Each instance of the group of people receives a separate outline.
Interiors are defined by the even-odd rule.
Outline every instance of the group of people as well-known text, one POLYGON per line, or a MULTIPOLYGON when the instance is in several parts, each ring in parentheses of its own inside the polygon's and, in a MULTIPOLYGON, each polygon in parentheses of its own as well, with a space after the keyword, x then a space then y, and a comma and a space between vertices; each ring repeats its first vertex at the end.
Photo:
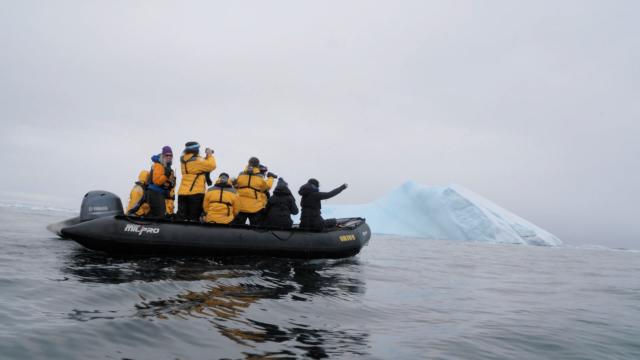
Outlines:
MULTIPOLYGON (((151 157, 152 165, 150 170, 142 170, 130 194, 127 214, 134 216, 160 218, 167 217, 190 221, 200 221, 222 224, 246 224, 247 219, 251 225, 288 229, 294 225, 290 215, 297 215, 299 210, 286 181, 268 170, 256 157, 251 157, 243 171, 234 179, 226 173, 220 173, 215 182, 211 181, 210 174, 217 168, 213 150, 206 147, 204 157, 200 156, 200 145, 196 142, 186 142, 184 150, 180 157, 181 181, 178 190, 178 205, 175 213, 175 198, 176 176, 172 168, 173 154, 171 147, 163 146, 161 153, 151 157), (277 182, 272 195, 270 191, 276 178, 277 182)), ((318 179, 310 179, 298 190, 301 197, 301 207, 300 228, 318 231, 336 226, 336 219, 322 219, 321 214, 321 201, 333 197, 347 188, 345 184, 329 192, 320 192, 318 179)))

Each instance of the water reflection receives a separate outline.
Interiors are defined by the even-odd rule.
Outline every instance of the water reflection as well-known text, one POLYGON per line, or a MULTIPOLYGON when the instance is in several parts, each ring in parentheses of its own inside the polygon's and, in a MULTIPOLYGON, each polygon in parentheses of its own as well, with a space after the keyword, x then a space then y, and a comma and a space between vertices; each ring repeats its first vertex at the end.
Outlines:
MULTIPOLYGON (((340 323, 330 327, 324 322, 313 324, 315 316, 307 317, 308 306, 301 310, 305 301, 329 299, 347 302, 365 293, 365 285, 360 275, 361 265, 358 259, 304 261, 291 259, 259 258, 226 258, 222 259, 189 257, 162 258, 158 257, 115 257, 81 249, 69 255, 62 270, 83 282, 122 284, 135 281, 155 282, 160 281, 199 281, 198 290, 186 290, 152 299, 141 298, 135 305, 134 316, 143 319, 157 320, 182 319, 208 322, 225 338, 231 340, 241 348, 251 350, 241 352, 247 358, 295 358, 301 355, 312 358, 323 358, 331 355, 350 353, 356 355, 366 354, 368 333, 360 329, 340 329, 340 323), (260 316, 262 311, 271 312, 282 311, 267 322, 260 316), (272 352, 275 343, 282 350, 272 352)), ((320 315, 330 309, 314 308, 315 315, 320 315)))

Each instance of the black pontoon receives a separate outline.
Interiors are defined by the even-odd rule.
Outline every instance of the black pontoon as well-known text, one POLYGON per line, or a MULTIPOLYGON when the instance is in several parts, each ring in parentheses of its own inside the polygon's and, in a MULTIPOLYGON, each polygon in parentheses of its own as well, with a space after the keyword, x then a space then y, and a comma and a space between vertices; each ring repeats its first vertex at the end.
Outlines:
POLYGON ((121 200, 116 195, 103 191, 93 191, 84 196, 80 216, 60 223, 49 225, 48 229, 65 238, 71 239, 90 249, 118 254, 220 255, 253 255, 298 258, 343 258, 358 254, 363 246, 367 244, 371 236, 369 227, 363 218, 338 219, 337 227, 320 232, 308 231, 296 228, 290 230, 240 225, 226 225, 167 220, 154 220, 146 218, 131 217, 123 215, 121 200))

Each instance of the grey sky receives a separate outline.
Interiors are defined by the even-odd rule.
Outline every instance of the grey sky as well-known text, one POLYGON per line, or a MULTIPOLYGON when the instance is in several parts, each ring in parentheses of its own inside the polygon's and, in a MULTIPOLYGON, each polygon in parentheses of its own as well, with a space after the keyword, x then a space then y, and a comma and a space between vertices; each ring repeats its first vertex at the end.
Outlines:
POLYGON ((249 156, 256 155, 295 188, 313 175, 327 188, 348 182, 351 186, 335 203, 351 203, 371 201, 408 179, 427 184, 459 183, 551 231, 567 242, 639 247, 640 226, 636 220, 640 174, 637 168, 640 104, 640 26, 637 20, 640 4, 635 1, 283 1, 229 2, 203 1, 1 1, 0 6, 0 122, 0 150, 9 166, 0 183, 5 191, 57 194, 78 201, 86 190, 104 188, 126 196, 139 170, 149 166, 149 156, 168 143, 178 153, 186 141, 195 140, 215 148, 220 171, 239 172, 249 156))

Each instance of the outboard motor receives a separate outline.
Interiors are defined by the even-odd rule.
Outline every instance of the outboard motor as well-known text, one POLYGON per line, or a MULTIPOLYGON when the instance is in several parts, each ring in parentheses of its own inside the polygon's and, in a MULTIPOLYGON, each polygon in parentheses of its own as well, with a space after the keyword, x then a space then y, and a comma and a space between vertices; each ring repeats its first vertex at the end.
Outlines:
POLYGON ((84 197, 81 206, 80 217, 80 221, 87 221, 102 217, 120 215, 124 215, 123 207, 120 198, 116 195, 107 191, 89 191, 84 197))

